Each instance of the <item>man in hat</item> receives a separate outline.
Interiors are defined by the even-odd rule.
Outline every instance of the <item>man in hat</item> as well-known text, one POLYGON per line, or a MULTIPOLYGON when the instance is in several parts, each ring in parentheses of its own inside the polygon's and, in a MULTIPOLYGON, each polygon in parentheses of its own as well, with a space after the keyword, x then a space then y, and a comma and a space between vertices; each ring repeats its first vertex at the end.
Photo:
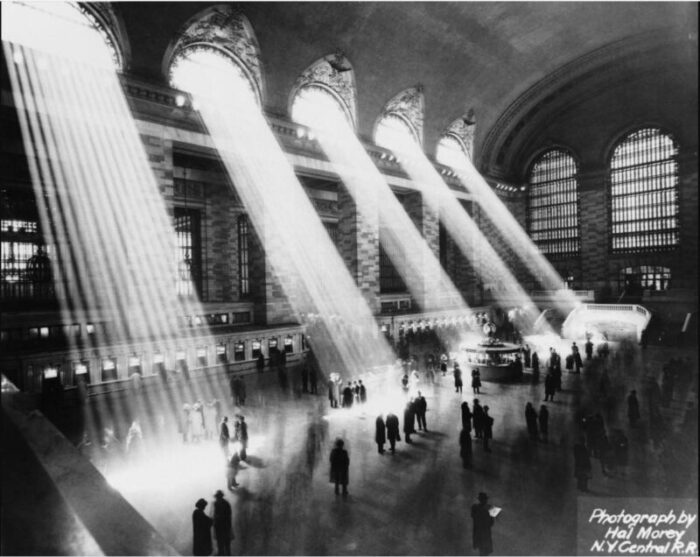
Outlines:
POLYGON ((193 556, 206 556, 211 555, 213 549, 212 545, 211 530, 213 520, 205 514, 204 510, 207 505, 207 501, 200 498, 195 505, 196 508, 192 515, 193 529, 193 556))
POLYGON ((222 450, 224 454, 225 459, 228 460, 229 450, 230 433, 228 425, 228 417, 224 416, 219 429, 219 442, 222 450))
POLYGON ((231 542, 235 537, 233 533, 232 522, 232 511, 231 506, 225 498, 222 490, 217 490, 215 494, 213 517, 213 522, 218 552, 218 556, 227 556, 231 555, 231 542))
POLYGON ((488 497, 486 493, 481 492, 477 495, 479 503, 472 505, 471 514, 473 521, 473 548, 478 549, 480 555, 490 555, 493 551, 493 547, 491 529, 494 523, 494 519, 489 512, 488 497))

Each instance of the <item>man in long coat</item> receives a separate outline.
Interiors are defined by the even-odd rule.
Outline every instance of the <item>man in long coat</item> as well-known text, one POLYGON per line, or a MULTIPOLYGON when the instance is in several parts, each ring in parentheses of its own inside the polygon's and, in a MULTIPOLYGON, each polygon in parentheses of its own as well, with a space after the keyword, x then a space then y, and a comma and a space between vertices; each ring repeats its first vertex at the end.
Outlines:
POLYGON ((231 555, 231 542, 234 538, 232 523, 232 510, 222 491, 218 490, 215 495, 213 518, 214 529, 217 542, 218 555, 223 556, 231 555))
POLYGON ((395 453, 395 445, 396 441, 401 441, 400 434, 399 424, 399 420, 397 416, 391 413, 388 413, 386 419, 386 424, 387 438, 390 444, 390 447, 392 454, 395 453))
POLYGON ((344 448, 344 441, 341 439, 337 439, 330 455, 330 480, 335 486, 335 493, 339 494, 339 486, 342 486, 343 496, 348 494, 347 486, 349 481, 349 457, 347 452, 344 448))
POLYGON ((480 404, 478 399, 473 399, 473 425, 475 433, 475 437, 479 439, 483 439, 483 409, 480 404))
POLYGON ((220 425, 219 432, 219 442, 222 450, 226 459, 228 460, 229 450, 230 433, 228 425, 228 419, 225 415, 220 425))
POLYGON ((468 431, 466 432, 471 433, 472 427, 472 413, 470 409, 467 401, 463 401, 461 405, 461 413, 462 429, 468 431))
POLYGON ((210 517, 205 514, 204 509, 207 505, 207 501, 203 499, 199 499, 195 505, 196 508, 192 515, 193 529, 193 551, 192 555, 197 556, 207 556, 211 555, 213 548, 211 533, 211 529, 213 521, 210 517))
POLYGON ((410 436, 413 433, 415 433, 415 407, 413 401, 409 401, 406 406, 404 412, 404 420, 403 429, 406 439, 406 443, 411 443, 410 436))
POLYGON ((488 496, 483 492, 478 495, 479 503, 473 505, 471 509, 471 514, 473 521, 473 548, 478 549, 480 555, 490 555, 493 551, 493 546, 491 530, 494 523, 494 518, 489 514, 488 496))
POLYGON ((385 429, 386 425, 381 415, 379 415, 376 420, 376 424, 375 441, 377 445, 379 454, 384 453, 384 445, 386 441, 386 433, 385 429))
POLYGON ((427 406, 427 402, 424 396, 423 397, 419 390, 414 404, 418 425, 419 430, 427 431, 426 418, 427 406))

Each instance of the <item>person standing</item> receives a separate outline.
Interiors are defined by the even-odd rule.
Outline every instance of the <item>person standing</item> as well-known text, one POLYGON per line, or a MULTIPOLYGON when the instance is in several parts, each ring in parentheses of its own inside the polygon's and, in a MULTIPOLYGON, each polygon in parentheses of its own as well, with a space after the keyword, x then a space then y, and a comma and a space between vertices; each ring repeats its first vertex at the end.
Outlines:
POLYGON ((636 396, 636 390, 631 390, 627 398, 628 413, 628 417, 631 428, 636 426, 640 418, 639 402, 636 396))
POLYGON ((537 413, 532 405, 529 401, 526 405, 525 414, 527 427, 529 435, 531 440, 538 440, 538 418, 537 413))
POLYGON ((549 442, 548 441, 548 425, 549 415, 547 407, 545 405, 541 405, 538 419, 539 421, 539 427, 542 438, 545 443, 549 442))
POLYGON ((418 425, 418 429, 421 430, 427 431, 426 418, 427 406, 427 402, 424 396, 418 390, 417 397, 415 400, 415 409, 418 425))
POLYGON ((367 395, 366 388, 362 381, 363 380, 359 380, 359 399, 361 404, 365 404, 367 400, 367 395))
POLYGON ((457 362, 455 362, 453 370, 454 379, 455 387, 455 392, 461 393, 463 385, 462 378, 462 373, 457 362))
POLYGON ((465 429, 461 429, 459 440, 460 448, 460 456, 462 460, 463 464, 463 468, 472 468, 472 441, 471 436, 469 431, 465 429))
POLYGON ((481 381, 480 378, 480 371, 477 369, 473 369, 471 374, 472 378, 471 386, 474 394, 480 394, 481 381))
POLYGON ((395 452, 395 445, 396 441, 401 441, 400 435, 399 420, 397 416, 392 413, 388 413, 386 419, 386 428, 387 438, 390 445, 390 449, 393 455, 395 452))
POLYGON ((554 377, 552 373, 548 373, 545 379, 545 385, 544 383, 545 391, 545 401, 554 401, 554 397, 556 390, 556 382, 554 377))
POLYGON ((491 452, 491 449, 489 447, 489 442, 493 437, 493 427, 494 419, 488 414, 489 408, 488 406, 484 406, 482 420, 483 418, 483 444, 485 452, 491 452))
POLYGON ((229 457, 229 451, 230 433, 228 425, 228 417, 224 416, 220 425, 219 432, 219 443, 227 461, 229 457))
POLYGON ((473 505, 471 509, 471 514, 473 521, 473 548, 478 549, 480 555, 490 555, 493 551, 492 533, 491 530, 495 520, 490 513, 490 507, 488 504, 488 497, 486 493, 482 492, 478 494, 478 503, 473 505))
POLYGON ((474 399, 473 404, 473 425, 475 433, 475 437, 478 439, 483 439, 483 408, 480 404, 478 399, 474 399))
POLYGON ((335 486, 335 495, 339 494, 339 486, 342 486, 342 492, 344 496, 348 495, 347 486, 349 482, 349 457, 347 452, 344 448, 344 441, 341 439, 337 439, 330 455, 330 480, 335 486))
POLYGON ((379 415, 376 420, 375 441, 377 445, 379 454, 384 454, 384 445, 386 441, 386 425, 381 415, 379 415))
POLYGON ((213 517, 213 522, 215 535, 217 542, 217 554, 220 556, 227 556, 231 555, 231 541, 236 538, 233 533, 232 522, 232 511, 231 506, 228 501, 224 498, 224 494, 221 490, 217 490, 215 494, 213 517))
POLYGON ((539 357, 536 351, 533 351, 531 358, 531 365, 534 383, 539 381, 539 372, 540 374, 539 365, 539 357))
POLYGON ((472 427, 472 413, 470 409, 467 401, 463 401, 461 405, 461 417, 462 429, 467 431, 467 432, 471 433, 472 427))
POLYGON ((211 533, 213 521, 204 511, 207 504, 206 500, 200 498, 195 505, 195 509, 192 515, 193 531, 193 551, 192 555, 197 556, 207 556, 211 555, 213 548, 211 533))
POLYGON ((256 360, 256 368, 258 373, 262 373, 264 370, 265 364, 265 360, 263 355, 260 351, 256 360))
POLYGON ((235 425, 234 435, 234 439, 240 444, 240 448, 239 455, 241 460, 245 461, 247 457, 248 435, 247 424, 243 415, 237 415, 237 421, 235 425))
POLYGON ((227 486, 230 491, 239 486, 236 480, 237 474, 240 468, 240 456, 235 451, 227 465, 227 486))
POLYGON ((577 481, 577 488, 581 491, 588 492, 588 481, 590 478, 592 467, 591 468, 590 454, 584 442, 584 438, 581 438, 578 443, 574 445, 574 470, 577 481))
POLYGON ((414 403, 411 399, 407 404, 404 411, 404 422, 403 429, 406 439, 406 443, 411 443, 410 435, 415 432, 415 410, 414 403))

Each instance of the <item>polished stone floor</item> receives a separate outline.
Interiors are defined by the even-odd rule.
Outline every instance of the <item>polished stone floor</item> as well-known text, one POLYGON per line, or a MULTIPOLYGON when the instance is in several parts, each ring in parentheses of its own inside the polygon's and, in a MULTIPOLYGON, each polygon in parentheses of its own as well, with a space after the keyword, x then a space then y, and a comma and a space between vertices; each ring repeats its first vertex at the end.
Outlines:
MULTIPOLYGON (((463 394, 456 393, 450 375, 429 385, 424 376, 419 386, 428 400, 428 432, 416 434, 414 444, 399 443, 396 454, 378 454, 374 441, 375 417, 391 408, 399 412, 405 397, 395 372, 369 373, 362 378, 368 387, 368 403, 351 409, 330 409, 322 385, 317 396, 294 392, 299 378, 292 376, 291 388, 282 392, 273 372, 249 377, 245 407, 233 407, 227 383, 216 381, 207 385, 206 393, 218 393, 226 414, 244 413, 249 426, 249 460, 237 476, 241 485, 234 492, 226 491, 224 459, 215 439, 183 444, 172 417, 159 414, 160 403, 180 404, 182 398, 163 396, 139 405, 144 415, 144 452, 139 455, 114 451, 110 456, 86 450, 114 487, 182 554, 191 554, 192 535, 191 514, 199 497, 212 501, 215 490, 223 489, 234 510, 234 555, 475 555, 471 542, 472 526, 469 511, 480 490, 489 493, 491 503, 503 508, 493 529, 495 555, 568 555, 576 553, 576 513, 578 493, 573 476, 573 445, 579 433, 579 418, 600 411, 606 418, 607 429, 624 429, 630 442, 629 466, 608 478, 595 460, 588 497, 697 497, 697 439, 688 442, 681 425, 687 400, 697 401, 697 358, 690 350, 681 354, 692 358, 691 384, 677 386, 671 406, 663 411, 665 428, 657 435, 650 435, 643 392, 643 380, 649 373, 659 377, 662 364, 679 351, 652 346, 643 352, 638 347, 627 362, 622 358, 588 364, 581 375, 564 373, 563 389, 548 406, 550 413, 549 443, 530 441, 525 427, 524 408, 529 401, 538 409, 544 398, 543 383, 534 384, 528 374, 521 384, 484 383, 479 398, 495 420, 491 454, 474 442, 474 469, 463 470, 459 456, 460 403, 475 398, 467 384, 463 394), (328 456, 335 438, 343 438, 350 455, 349 497, 335 496, 329 480, 328 456), (640 394, 642 424, 632 431, 627 425, 624 395, 635 386, 640 394), (607 396, 600 396, 601 368, 607 367, 611 382, 607 396)), ((114 401, 92 407, 92 420, 98 411, 118 413, 126 407, 114 401)))

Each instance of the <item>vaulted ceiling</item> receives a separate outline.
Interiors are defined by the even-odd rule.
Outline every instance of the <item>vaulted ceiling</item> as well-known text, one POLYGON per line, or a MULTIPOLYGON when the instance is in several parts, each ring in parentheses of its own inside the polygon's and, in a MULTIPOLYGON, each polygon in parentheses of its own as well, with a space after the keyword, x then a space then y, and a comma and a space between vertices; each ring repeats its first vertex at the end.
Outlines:
MULTIPOLYGON (((249 2, 235 4, 251 23, 260 45, 266 90, 266 109, 281 115, 287 114, 290 90, 299 74, 317 59, 340 48, 354 66, 358 95, 359 133, 369 138, 374 123, 386 102, 402 89, 422 83, 426 99, 425 150, 432 155, 439 135, 450 123, 473 107, 477 116, 476 157, 487 143, 489 151, 480 166, 504 174, 511 172, 497 161, 497 151, 514 143, 508 137, 524 118, 532 123, 533 108, 539 108, 539 121, 547 120, 547 103, 542 100, 565 93, 567 81, 594 74, 597 68, 616 66, 618 82, 626 70, 653 72, 656 67, 681 64, 673 85, 694 92, 697 106, 697 3, 673 2, 249 2), (663 57, 649 55, 663 50, 663 57)), ((127 72, 164 83, 162 60, 168 46, 187 19, 215 3, 201 2, 116 2, 115 12, 121 17, 130 48, 127 72)), ((548 104, 561 112, 561 102, 548 104)))

